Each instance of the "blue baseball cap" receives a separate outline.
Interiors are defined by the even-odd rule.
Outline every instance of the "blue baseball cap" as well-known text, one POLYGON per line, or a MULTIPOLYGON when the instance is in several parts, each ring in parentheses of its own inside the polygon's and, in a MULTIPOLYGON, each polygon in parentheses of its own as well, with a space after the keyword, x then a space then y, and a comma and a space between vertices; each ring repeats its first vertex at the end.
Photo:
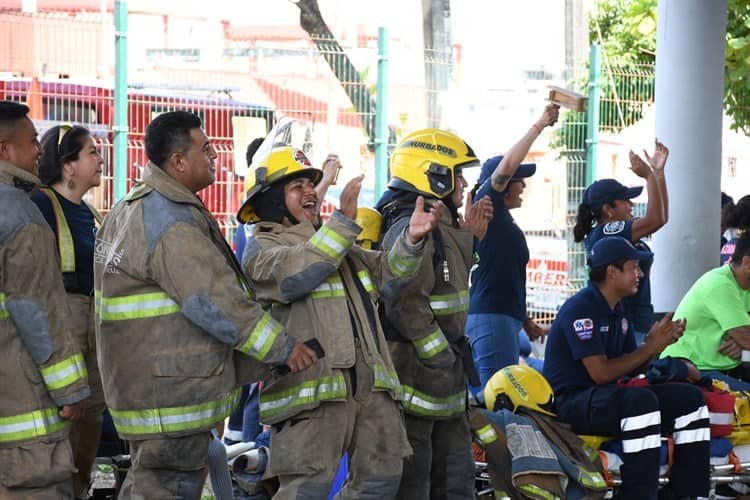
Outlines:
POLYGON ((637 250, 628 239, 617 236, 612 236, 599 239, 593 246, 588 256, 589 264, 592 269, 605 266, 623 258, 629 260, 636 260, 640 261, 649 259, 654 256, 652 252, 642 251, 637 250))
POLYGON ((615 200, 628 200, 639 196, 643 190, 643 186, 632 187, 628 187, 613 179, 602 179, 596 181, 586 188, 583 197, 583 203, 594 209, 600 208, 605 204, 613 204, 615 200))
MULTIPOLYGON (((480 184, 484 183, 491 175, 505 156, 499 155, 485 161, 482 167, 478 182, 480 184)), ((535 174, 537 164, 531 163, 529 164, 520 164, 512 178, 516 180, 526 178, 535 174)))

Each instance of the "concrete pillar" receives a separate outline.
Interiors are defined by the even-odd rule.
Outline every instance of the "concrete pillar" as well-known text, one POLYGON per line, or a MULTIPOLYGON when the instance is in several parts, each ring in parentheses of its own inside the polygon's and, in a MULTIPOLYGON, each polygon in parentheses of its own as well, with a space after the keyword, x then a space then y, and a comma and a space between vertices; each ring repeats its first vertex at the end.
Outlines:
POLYGON ((656 136, 671 150, 666 172, 669 195, 669 223, 654 235, 653 242, 655 261, 651 278, 653 303, 656 311, 673 311, 685 293, 703 273, 719 264, 720 226, 720 200, 722 117, 727 0, 658 0, 658 10, 655 102, 656 106, 656 136))

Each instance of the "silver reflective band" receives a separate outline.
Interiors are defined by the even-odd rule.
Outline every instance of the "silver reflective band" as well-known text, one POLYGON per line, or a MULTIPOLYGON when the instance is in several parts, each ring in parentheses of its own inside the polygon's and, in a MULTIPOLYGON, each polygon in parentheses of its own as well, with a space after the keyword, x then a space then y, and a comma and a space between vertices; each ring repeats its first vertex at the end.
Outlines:
POLYGON ((657 448, 661 447, 661 434, 653 434, 639 438, 624 440, 622 442, 624 453, 636 453, 648 449, 657 448))
POLYGON ((694 411, 676 418, 674 424, 674 429, 677 430, 681 429, 698 420, 705 419, 709 417, 708 409, 705 404, 694 411))
POLYGON ((673 440, 675 445, 706 441, 706 442, 710 440, 710 429, 707 427, 697 429, 676 431, 673 434, 673 440))
MULTIPOLYGON (((621 419, 621 430, 624 432, 646 428, 655 425, 660 425, 660 411, 655 411, 644 414, 621 419)), ((677 425, 677 419, 674 424, 677 425)))

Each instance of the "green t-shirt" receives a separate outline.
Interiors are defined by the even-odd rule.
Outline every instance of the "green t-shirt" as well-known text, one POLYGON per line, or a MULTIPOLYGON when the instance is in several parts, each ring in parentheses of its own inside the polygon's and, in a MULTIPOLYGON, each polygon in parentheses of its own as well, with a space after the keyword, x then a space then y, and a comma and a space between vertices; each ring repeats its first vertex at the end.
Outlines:
POLYGON ((669 346, 661 353, 661 357, 669 356, 686 358, 692 361, 701 370, 729 370, 739 365, 741 361, 722 354, 717 350, 725 333, 734 328, 750 325, 750 291, 741 289, 736 280, 728 264, 707 272, 698 279, 683 298, 674 314, 674 319, 687 319, 686 329, 683 336, 675 343, 669 346))

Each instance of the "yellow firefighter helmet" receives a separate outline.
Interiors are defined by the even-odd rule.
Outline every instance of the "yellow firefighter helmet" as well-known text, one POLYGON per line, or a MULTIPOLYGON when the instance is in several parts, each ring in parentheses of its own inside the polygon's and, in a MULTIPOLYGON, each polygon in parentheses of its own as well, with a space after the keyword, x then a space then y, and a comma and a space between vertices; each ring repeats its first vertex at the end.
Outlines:
POLYGON ((452 193, 456 185, 456 170, 480 165, 479 161, 471 147, 456 134, 436 129, 422 129, 408 135, 400 142, 393 152, 390 162, 391 179, 388 187, 414 192, 441 200, 452 193))
POLYGON ((378 243, 382 224, 382 216, 377 210, 367 207, 358 207, 355 222, 364 229, 357 238, 357 242, 365 249, 372 249, 378 243))
POLYGON ((268 191, 271 186, 299 177, 308 177, 316 185, 320 182, 323 173, 320 169, 314 168, 305 154, 302 150, 286 146, 271 150, 265 158, 261 158, 258 162, 253 162, 257 167, 249 172, 245 182, 246 194, 246 199, 237 214, 237 218, 241 223, 257 222, 261 220, 257 215, 254 205, 262 194, 268 191))
POLYGON ((494 411, 504 408, 515 412, 518 407, 523 407, 543 413, 554 417, 553 408, 554 393, 550 385, 543 375, 536 370, 528 366, 518 365, 512 365, 503 368, 494 374, 487 383, 484 390, 485 403, 487 408, 494 411))

